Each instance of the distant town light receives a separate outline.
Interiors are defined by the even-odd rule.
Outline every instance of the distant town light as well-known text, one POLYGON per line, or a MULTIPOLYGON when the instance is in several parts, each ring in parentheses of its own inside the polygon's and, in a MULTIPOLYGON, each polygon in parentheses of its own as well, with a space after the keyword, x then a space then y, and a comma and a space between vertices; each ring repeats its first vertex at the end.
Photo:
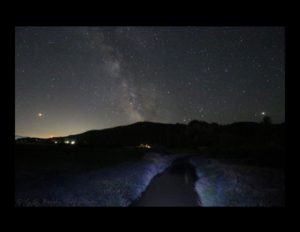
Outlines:
POLYGON ((67 140, 66 139, 65 144, 69 144, 70 142, 71 141, 67 140))
POLYGON ((139 147, 144 148, 150 149, 152 147, 150 145, 146 144, 140 144, 139 147))
POLYGON ((59 141, 54 141, 55 144, 59 143, 57 142, 59 141))
POLYGON ((71 145, 74 145, 76 143, 73 139, 73 141, 71 141, 71 145))

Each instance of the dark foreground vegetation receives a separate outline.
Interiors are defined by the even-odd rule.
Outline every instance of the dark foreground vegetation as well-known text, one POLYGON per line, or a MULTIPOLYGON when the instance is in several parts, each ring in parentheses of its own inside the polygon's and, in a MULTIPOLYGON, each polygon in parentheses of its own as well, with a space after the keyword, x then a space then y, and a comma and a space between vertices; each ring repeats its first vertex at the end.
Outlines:
MULTIPOLYGON (((193 121, 187 125, 179 124, 168 124, 145 122, 103 130, 95 130, 76 135, 48 139, 22 138, 15 141, 15 198, 16 206, 128 206, 139 197, 149 184, 153 177, 171 165, 174 160, 181 156, 190 159, 195 168, 198 178, 195 184, 195 189, 201 200, 203 206, 284 206, 285 129, 285 124, 272 124, 267 119, 263 123, 243 122, 227 125, 209 124, 205 122, 193 121)), ((164 199, 159 194, 156 199, 164 199)), ((179 200, 185 194, 179 194, 179 200)))
POLYGON ((141 159, 145 153, 145 149, 132 147, 124 148, 111 148, 79 146, 57 146, 46 144, 17 144, 15 147, 15 170, 30 169, 52 169, 61 170, 70 168, 75 169, 79 169, 83 171, 88 171, 111 166, 130 161, 137 161, 141 159))

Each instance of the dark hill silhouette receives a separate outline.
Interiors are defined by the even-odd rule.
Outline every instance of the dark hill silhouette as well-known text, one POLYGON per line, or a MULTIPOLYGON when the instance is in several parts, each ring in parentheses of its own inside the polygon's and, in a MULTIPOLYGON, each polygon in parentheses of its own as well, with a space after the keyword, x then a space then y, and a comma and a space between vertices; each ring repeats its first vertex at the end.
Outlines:
POLYGON ((269 165, 284 166, 285 160, 285 123, 279 124, 272 124, 270 120, 268 123, 242 122, 238 122, 227 125, 221 125, 214 123, 210 123, 193 120, 188 125, 182 124, 169 124, 149 122, 140 122, 129 125, 99 130, 92 130, 79 134, 48 139, 28 138, 21 138, 15 141, 16 144, 33 144, 62 146, 66 146, 73 149, 81 147, 91 148, 96 147, 110 148, 127 147, 135 147, 141 144, 150 144, 152 149, 156 149, 162 152, 169 149, 191 149, 199 151, 202 154, 218 158, 241 158, 244 160, 259 160, 259 164, 267 163, 269 165), (68 141, 75 141, 75 146, 71 146, 64 143, 68 141))
POLYGON ((183 145, 180 135, 184 134, 187 125, 179 124, 168 124, 148 122, 139 122, 130 125, 124 126, 120 126, 112 128, 101 130, 94 130, 88 131, 84 133, 76 135, 67 136, 67 138, 76 140, 78 143, 85 144, 97 145, 106 146, 135 146, 143 143, 163 145, 174 145, 177 143, 183 145))
POLYGON ((140 122, 129 125, 99 130, 92 130, 79 134, 62 137, 58 137, 49 139, 25 138, 18 139, 15 143, 52 143, 55 141, 62 143, 67 140, 75 140, 77 145, 89 145, 109 147, 136 146, 143 143, 160 146, 177 147, 190 147, 197 148, 199 147, 242 146, 246 145, 254 147, 273 144, 284 147, 284 135, 285 123, 281 124, 269 124, 250 122, 238 122, 227 125, 219 125, 215 123, 210 123, 194 120, 187 125, 183 124, 171 124, 148 122, 140 122))

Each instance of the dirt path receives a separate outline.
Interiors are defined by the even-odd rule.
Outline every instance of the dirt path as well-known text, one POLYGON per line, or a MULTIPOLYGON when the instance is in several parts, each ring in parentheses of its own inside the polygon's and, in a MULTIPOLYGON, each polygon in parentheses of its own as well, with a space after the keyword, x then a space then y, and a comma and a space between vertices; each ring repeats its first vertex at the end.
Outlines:
POLYGON ((200 200, 197 194, 194 189, 194 184, 197 178, 195 172, 194 167, 188 162, 188 158, 185 158, 174 161, 171 167, 161 174, 153 178, 150 184, 146 190, 138 200, 131 205, 132 207, 147 206, 200 206, 200 200))

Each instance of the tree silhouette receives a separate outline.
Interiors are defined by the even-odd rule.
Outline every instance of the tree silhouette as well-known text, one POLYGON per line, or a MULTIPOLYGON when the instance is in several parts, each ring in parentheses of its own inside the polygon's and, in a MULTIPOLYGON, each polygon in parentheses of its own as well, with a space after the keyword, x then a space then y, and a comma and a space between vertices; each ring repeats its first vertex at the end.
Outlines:
POLYGON ((271 117, 267 116, 264 116, 263 121, 262 119, 262 124, 267 125, 271 125, 272 123, 271 117))

